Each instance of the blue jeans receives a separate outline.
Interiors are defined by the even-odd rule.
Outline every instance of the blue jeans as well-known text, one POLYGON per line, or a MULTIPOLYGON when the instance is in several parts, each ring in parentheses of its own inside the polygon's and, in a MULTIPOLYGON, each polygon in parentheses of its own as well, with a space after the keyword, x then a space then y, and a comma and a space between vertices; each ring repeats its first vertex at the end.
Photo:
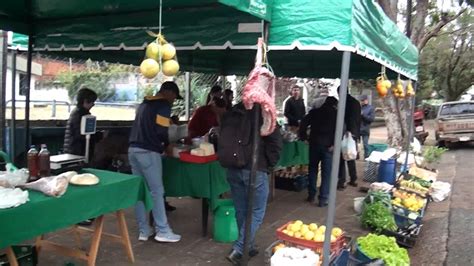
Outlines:
POLYGON ((331 173, 332 161, 332 152, 328 148, 321 145, 310 144, 309 152, 309 156, 308 191, 308 198, 315 198, 316 194, 316 187, 318 172, 318 167, 321 162, 321 179, 322 177, 319 198, 320 203, 326 203, 328 199, 331 173))
MULTIPOLYGON (((233 249, 243 255, 245 228, 245 223, 248 210, 247 202, 249 185, 250 171, 245 169, 227 169, 227 179, 230 186, 233 200, 236 212, 236 218, 239 231, 239 236, 233 245, 233 249)), ((266 206, 269 190, 268 174, 265 172, 257 171, 255 183, 255 190, 252 214, 252 221, 250 231, 250 241, 248 241, 250 249, 254 247, 255 234, 262 222, 265 214, 266 206)))
MULTIPOLYGON (((171 229, 168 223, 164 203, 164 189, 162 175, 162 159, 159 153, 139 148, 131 147, 128 150, 129 159, 133 174, 145 177, 146 183, 151 193, 153 204, 152 213, 155 223, 155 232, 166 233, 171 232, 171 229)), ((147 214, 143 201, 138 201, 135 207, 135 212, 140 233, 151 234, 147 219, 147 214)))
POLYGON ((370 135, 361 135, 362 140, 363 142, 364 154, 364 158, 368 158, 370 154, 369 153, 369 139, 370 135))

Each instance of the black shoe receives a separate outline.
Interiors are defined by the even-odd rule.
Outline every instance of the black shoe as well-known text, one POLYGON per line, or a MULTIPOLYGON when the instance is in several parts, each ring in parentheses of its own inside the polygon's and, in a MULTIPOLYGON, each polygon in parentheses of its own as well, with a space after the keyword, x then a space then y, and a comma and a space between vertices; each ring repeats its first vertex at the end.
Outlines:
POLYGON ((305 200, 306 202, 313 203, 315 202, 315 198, 310 196, 308 196, 305 200))
POLYGON ((318 204, 318 207, 324 207, 328 206, 328 202, 321 202, 321 200, 318 204))
POLYGON ((226 256, 226 259, 232 263, 234 265, 240 265, 241 260, 242 258, 242 254, 239 253, 233 249, 232 249, 230 253, 226 256))
POLYGON ((338 185, 337 188, 337 190, 342 191, 346 188, 346 185, 342 184, 343 185, 338 185))
POLYGON ((258 255, 259 253, 259 251, 257 247, 252 248, 249 252, 249 257, 254 257, 258 255))
POLYGON ((84 226, 91 226, 94 220, 95 219, 88 219, 86 220, 85 220, 81 222, 77 223, 77 225, 84 226))
POLYGON ((165 202, 165 210, 169 212, 171 212, 177 209, 175 208, 177 207, 175 207, 171 205, 167 202, 165 202))
POLYGON ((348 183, 350 186, 357 187, 358 185, 358 183, 354 181, 353 183, 352 181, 348 183))

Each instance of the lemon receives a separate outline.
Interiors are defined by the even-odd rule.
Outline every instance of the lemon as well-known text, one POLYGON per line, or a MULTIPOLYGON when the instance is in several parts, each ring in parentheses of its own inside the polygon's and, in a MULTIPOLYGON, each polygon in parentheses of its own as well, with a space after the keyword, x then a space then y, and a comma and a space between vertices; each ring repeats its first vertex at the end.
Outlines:
POLYGON ((323 242, 324 240, 324 235, 322 234, 316 234, 313 239, 315 242, 323 242))
POLYGON ((160 45, 155 42, 151 42, 153 43, 148 44, 146 48, 146 57, 149 58, 153 59, 157 61, 159 60, 160 45))
POLYGON ((300 226, 304 224, 303 223, 301 220, 297 220, 293 223, 295 224, 299 224, 300 226))
POLYGON ((323 235, 326 230, 326 226, 325 225, 321 225, 318 229, 318 231, 322 233, 323 235))
POLYGON ((291 224, 288 224, 286 228, 287 230, 291 230, 291 225, 292 227, 293 223, 289 223, 291 224))
POLYGON ((163 69, 162 70, 164 75, 169 76, 173 76, 177 74, 180 68, 180 67, 177 61, 171 59, 164 62, 162 66, 163 69))
POLYGON ((331 243, 336 241, 338 239, 333 235, 331 235, 331 243))
POLYGON ((163 60, 168 60, 173 58, 176 54, 176 50, 174 46, 168 43, 165 44, 161 46, 162 52, 162 56, 163 60))
POLYGON ((334 237, 340 237, 338 236, 342 235, 342 229, 337 227, 334 227, 332 230, 332 235, 336 236, 334 237))
POLYGON ((309 229, 312 231, 314 231, 318 229, 317 224, 316 223, 313 223, 309 224, 309 229))
POLYGON ((153 59, 149 58, 144 60, 143 61, 140 65, 140 71, 144 77, 148 78, 149 79, 153 78, 158 74, 159 70, 159 65, 157 61, 153 59))
POLYGON ((290 231, 291 230, 292 232, 296 232, 300 231, 301 227, 301 225, 296 223, 292 224, 290 231))
POLYGON ((294 232, 293 231, 289 231, 288 230, 287 235, 293 237, 294 236, 294 232))
POLYGON ((303 224, 301 227, 300 231, 302 235, 306 235, 304 234, 309 231, 309 229, 308 225, 303 224))
POLYGON ((289 231, 286 229, 285 229, 281 231, 285 234, 288 234, 289 231))
POLYGON ((294 237, 298 238, 302 238, 302 235, 299 231, 294 233, 294 237))
POLYGON ((307 231, 304 235, 304 239, 309 240, 313 239, 315 235, 314 232, 310 231, 307 231))

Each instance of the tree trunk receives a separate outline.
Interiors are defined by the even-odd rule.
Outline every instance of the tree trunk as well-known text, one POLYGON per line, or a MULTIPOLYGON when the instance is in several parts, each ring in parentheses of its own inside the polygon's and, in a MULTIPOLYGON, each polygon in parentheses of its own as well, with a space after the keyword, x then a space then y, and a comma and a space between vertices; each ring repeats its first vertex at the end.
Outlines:
POLYGON ((386 15, 393 21, 396 23, 397 23, 398 8, 398 0, 379 0, 377 1, 383 10, 386 15))
POLYGON ((429 0, 417 0, 417 2, 415 8, 415 13, 413 17, 412 24, 411 36, 410 37, 412 42, 421 50, 418 46, 425 33, 425 22, 428 15, 429 0))

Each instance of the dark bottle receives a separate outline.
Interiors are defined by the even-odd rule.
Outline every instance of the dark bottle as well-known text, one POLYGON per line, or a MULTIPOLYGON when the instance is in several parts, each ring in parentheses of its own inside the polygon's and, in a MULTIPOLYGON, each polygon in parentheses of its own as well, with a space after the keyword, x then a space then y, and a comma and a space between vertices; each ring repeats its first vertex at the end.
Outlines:
POLYGON ((31 145, 30 149, 27 154, 27 163, 29 174, 29 181, 34 181, 38 179, 39 172, 38 165, 38 152, 36 149, 35 145, 31 145))
POLYGON ((41 149, 38 155, 39 175, 41 177, 46 177, 50 176, 50 154, 45 144, 41 144, 41 149))

